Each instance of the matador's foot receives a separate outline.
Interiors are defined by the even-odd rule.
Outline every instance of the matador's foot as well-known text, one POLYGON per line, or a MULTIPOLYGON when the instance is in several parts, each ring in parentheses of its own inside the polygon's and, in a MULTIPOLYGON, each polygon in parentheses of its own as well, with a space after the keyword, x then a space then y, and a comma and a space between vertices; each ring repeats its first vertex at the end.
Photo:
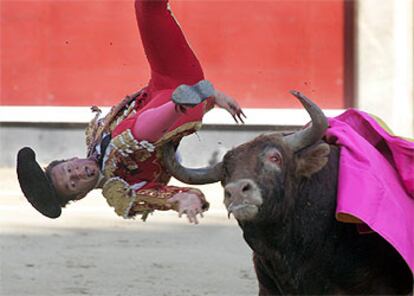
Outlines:
POLYGON ((214 96, 215 92, 213 85, 207 80, 202 80, 197 83, 191 86, 183 84, 177 87, 174 91, 172 95, 172 99, 174 103, 180 106, 189 107, 193 107, 199 104, 209 97, 214 96))

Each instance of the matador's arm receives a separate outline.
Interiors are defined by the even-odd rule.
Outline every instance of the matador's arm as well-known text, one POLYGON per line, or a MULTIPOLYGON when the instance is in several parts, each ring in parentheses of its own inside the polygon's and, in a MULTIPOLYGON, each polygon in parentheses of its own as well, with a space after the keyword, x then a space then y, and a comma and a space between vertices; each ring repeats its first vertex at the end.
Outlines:
POLYGON ((205 211, 208 209, 209 205, 201 191, 195 188, 187 187, 181 187, 161 185, 161 184, 149 189, 140 189, 136 190, 126 182, 120 178, 114 178, 107 182, 106 182, 103 188, 103 193, 109 205, 114 208, 115 212, 119 215, 125 218, 131 218, 137 215, 142 215, 141 218, 145 221, 148 215, 156 210, 166 211, 167 210, 174 210, 180 213, 185 213, 186 209, 180 203, 180 198, 186 198, 182 193, 190 193, 198 198, 201 211, 205 211))

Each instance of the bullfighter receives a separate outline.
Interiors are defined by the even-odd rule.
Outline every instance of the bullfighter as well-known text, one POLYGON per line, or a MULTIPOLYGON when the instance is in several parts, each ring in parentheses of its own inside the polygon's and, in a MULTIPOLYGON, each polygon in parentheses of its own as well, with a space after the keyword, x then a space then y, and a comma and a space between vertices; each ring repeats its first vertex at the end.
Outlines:
POLYGON ((128 219, 140 214, 144 220, 155 210, 176 210, 180 216, 185 213, 191 223, 198 223, 197 215, 208 209, 208 204, 202 192, 196 188, 168 186, 170 174, 165 170, 162 159, 163 145, 168 142, 172 142, 177 146, 181 139, 199 129, 203 115, 216 105, 225 109, 232 115, 236 122, 243 122, 244 113, 234 99, 215 89, 209 81, 205 80, 201 66, 186 40, 179 26, 169 10, 168 0, 154 1, 136 0, 135 5, 136 19, 146 55, 150 65, 151 73, 148 85, 136 93, 127 97, 112 109, 105 117, 100 118, 100 108, 92 107, 96 114, 86 130, 87 157, 53 161, 43 170, 37 162, 34 151, 28 147, 22 148, 18 153, 17 174, 22 191, 30 203, 42 214, 51 218, 59 217, 63 207, 71 201, 82 199, 94 188, 102 188, 102 194, 118 215, 128 219))

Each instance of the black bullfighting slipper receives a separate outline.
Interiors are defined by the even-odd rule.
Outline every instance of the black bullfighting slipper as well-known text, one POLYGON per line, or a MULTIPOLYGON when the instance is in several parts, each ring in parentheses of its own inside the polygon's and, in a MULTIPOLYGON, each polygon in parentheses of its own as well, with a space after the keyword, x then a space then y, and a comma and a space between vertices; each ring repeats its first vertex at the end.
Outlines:
POLYGON ((214 96, 215 92, 213 85, 207 80, 202 80, 197 83, 191 86, 184 84, 177 87, 174 91, 172 95, 172 101, 176 104, 180 106, 193 107, 199 104, 209 97, 214 96))
POLYGON ((26 147, 19 150, 17 157, 17 170, 18 180, 22 191, 26 198, 37 211, 50 218, 58 218, 61 214, 61 209, 54 187, 47 177, 45 173, 35 159, 35 153, 30 147, 26 147))

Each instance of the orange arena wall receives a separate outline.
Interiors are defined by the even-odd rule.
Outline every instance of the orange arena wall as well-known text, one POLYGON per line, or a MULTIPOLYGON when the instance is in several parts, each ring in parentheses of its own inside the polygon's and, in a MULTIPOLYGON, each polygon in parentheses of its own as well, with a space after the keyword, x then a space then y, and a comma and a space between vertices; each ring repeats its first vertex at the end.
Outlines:
MULTIPOLYGON (((297 89, 308 95, 324 108, 344 108, 347 104, 347 92, 352 92, 352 73, 345 49, 346 39, 346 6, 343 0, 316 1, 304 0, 277 0, 273 1, 171 1, 172 9, 203 66, 206 77, 218 87, 237 99, 244 108, 300 108, 299 104, 287 94, 290 89, 297 89)), ((29 106, 88 106, 92 105, 109 106, 146 85, 149 78, 149 69, 140 41, 134 14, 133 1, 17 1, 1 0, 1 88, 0 105, 29 106)))

